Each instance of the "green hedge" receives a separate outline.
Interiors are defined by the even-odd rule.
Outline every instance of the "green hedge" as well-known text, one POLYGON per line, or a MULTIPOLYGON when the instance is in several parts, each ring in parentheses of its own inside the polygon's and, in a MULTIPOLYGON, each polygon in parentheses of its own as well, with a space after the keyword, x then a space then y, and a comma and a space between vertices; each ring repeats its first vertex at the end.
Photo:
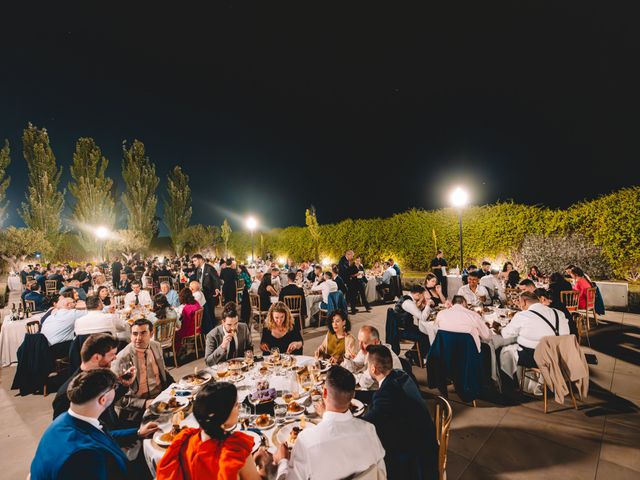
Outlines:
MULTIPOLYGON (((581 202, 565 210, 554 210, 539 206, 530 206, 507 202, 466 208, 463 213, 463 223, 465 263, 478 262, 485 258, 500 262, 516 256, 526 234, 552 235, 583 234, 601 248, 615 275, 623 278, 637 274, 640 264, 640 187, 631 187, 588 201, 581 202)), ((413 209, 387 218, 345 220, 335 224, 321 225, 320 257, 336 261, 348 247, 364 257, 366 264, 390 257, 395 258, 404 267, 419 270, 426 270, 435 250, 433 235, 435 230, 438 245, 453 266, 459 262, 457 213, 452 208, 430 211, 413 209)), ((275 257, 287 257, 296 260, 313 257, 313 245, 306 227, 288 227, 264 232, 264 251, 261 251, 260 233, 255 236, 256 256, 270 251, 275 257)), ((250 234, 243 232, 232 232, 229 244, 229 252, 243 260, 251 253, 250 234)))

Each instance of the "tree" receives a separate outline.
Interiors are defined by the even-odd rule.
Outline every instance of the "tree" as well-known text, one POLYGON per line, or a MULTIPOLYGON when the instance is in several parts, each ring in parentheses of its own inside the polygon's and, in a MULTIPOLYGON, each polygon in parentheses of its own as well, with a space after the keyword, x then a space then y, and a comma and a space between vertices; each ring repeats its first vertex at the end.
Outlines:
POLYGON ((79 233, 81 244, 87 251, 95 252, 99 249, 93 230, 97 226, 105 226, 111 230, 115 223, 115 203, 112 194, 113 180, 105 175, 108 165, 108 161, 102 154, 101 150, 92 138, 81 138, 77 141, 75 151, 73 155, 73 163, 70 170, 73 181, 69 183, 68 187, 75 200, 72 216, 79 233))
POLYGON ((48 134, 45 128, 40 129, 29 123, 23 134, 23 153, 28 169, 28 187, 26 196, 27 202, 22 204, 20 214, 27 226, 32 229, 44 232, 51 241, 59 231, 61 224, 61 214, 64 204, 64 193, 57 190, 63 167, 57 168, 56 159, 50 146, 48 134))
POLYGON ((228 244, 230 236, 231 236, 232 230, 229 223, 227 219, 225 218, 222 226, 221 227, 221 237, 224 243, 225 254, 225 258, 228 257, 228 244))
POLYGON ((146 155, 144 144, 136 139, 129 149, 123 142, 123 153, 122 174, 127 189, 122 196, 122 200, 128 211, 128 229, 137 231, 147 239, 147 247, 152 237, 156 213, 157 198, 155 192, 160 181, 155 172, 155 166, 146 155))
POLYGON ((106 242, 106 247, 107 251, 114 252, 125 257, 128 262, 137 254, 143 253, 147 248, 149 244, 149 239, 147 235, 138 231, 127 229, 116 231, 112 238, 106 242))
POLYGON ((313 249, 314 255, 314 259, 316 262, 319 261, 319 252, 320 230, 316 215, 315 209, 312 204, 310 208, 305 211, 305 221, 307 228, 312 240, 313 249))
POLYGON ((168 196, 163 203, 163 210, 164 222, 168 229, 176 254, 181 255, 184 247, 183 243, 184 231, 189 225, 192 214, 191 200, 192 201, 188 175, 183 172, 180 166, 176 166, 167 176, 167 190, 168 196))
POLYGON ((29 228, 17 228, 12 226, 0 232, 0 258, 4 259, 14 271, 19 271, 25 259, 29 256, 34 254, 36 250, 46 255, 52 251, 52 247, 50 243, 47 239, 43 231, 29 228))
POLYGON ((196 225, 186 227, 183 232, 181 241, 185 250, 191 253, 201 253, 208 257, 215 256, 215 249, 218 236, 218 230, 216 226, 206 226, 198 224, 196 225))
POLYGON ((0 226, 1 228, 7 216, 6 211, 8 204, 6 200, 6 192, 10 183, 10 178, 6 173, 9 165, 11 161, 10 156, 10 149, 8 140, 5 140, 5 144, 0 151, 0 226))

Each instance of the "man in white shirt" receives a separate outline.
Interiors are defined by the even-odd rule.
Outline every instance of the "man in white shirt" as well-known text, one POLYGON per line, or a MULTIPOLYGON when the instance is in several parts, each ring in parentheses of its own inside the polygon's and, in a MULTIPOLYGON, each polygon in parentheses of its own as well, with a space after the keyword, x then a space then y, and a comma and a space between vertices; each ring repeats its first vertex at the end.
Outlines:
POLYGON ((491 298, 487 289, 483 286, 479 285, 479 282, 482 275, 475 271, 468 274, 468 284, 459 288, 457 295, 460 295, 464 297, 468 305, 472 306, 491 305, 491 298))
POLYGON ((278 466, 278 479, 305 480, 311 479, 338 480, 366 471, 370 468, 376 469, 379 475, 386 479, 386 469, 384 460, 385 452, 376 433, 374 425, 353 417, 349 408, 355 392, 355 381, 353 375, 347 370, 339 366, 334 366, 329 370, 323 390, 323 402, 315 404, 316 411, 322 416, 322 421, 315 427, 302 430, 293 446, 289 459, 289 451, 286 443, 281 445, 274 459, 278 466))
POLYGON ((321 308, 325 309, 328 308, 328 299, 330 293, 338 291, 337 283, 333 279, 333 273, 328 271, 323 274, 323 280, 319 282, 317 278, 312 287, 312 291, 320 291, 322 295, 322 299, 321 308))
POLYGON ((370 345, 382 345, 388 349, 391 353, 393 369, 398 369, 402 370, 402 365, 397 355, 391 350, 391 346, 387 344, 381 344, 379 332, 376 328, 370 325, 362 325, 358 333, 358 339, 360 350, 354 359, 344 359, 342 366, 350 371, 355 375, 358 385, 365 389, 377 389, 378 385, 369 372, 368 363, 367 347, 370 345))
POLYGON ((255 278, 252 283, 249 290, 249 293, 257 295, 259 287, 264 275, 264 273, 260 271, 256 271, 255 278))
POLYGON ((75 323, 75 335, 87 335, 95 333, 109 333, 121 340, 128 340, 129 336, 129 325, 117 315, 103 312, 103 305, 100 299, 97 295, 92 295, 87 298, 86 302, 87 314, 77 319, 75 323))
MULTIPOLYGON (((429 344, 429 333, 433 323, 427 321, 431 312, 431 299, 425 296, 425 288, 420 285, 413 285, 410 289, 410 295, 403 295, 396 303, 394 309, 395 313, 401 317, 400 326, 405 329, 401 338, 406 339, 415 340, 418 344, 422 357, 422 362, 424 363, 429 344)), ((420 367, 416 352, 412 351, 408 351, 405 355, 410 361, 420 367)))
POLYGON ((385 292, 391 288, 391 278, 397 276, 397 272, 393 265, 387 261, 385 264, 385 270, 381 278, 378 278, 378 284, 376 288, 379 294, 384 298, 385 292))
POLYGON ((498 277, 499 275, 499 270, 492 269, 489 274, 482 277, 479 282, 479 285, 486 288, 492 300, 498 299, 503 305, 506 301, 505 288, 503 282, 502 283, 498 277))
POLYGON ((60 297, 55 310, 50 314, 42 325, 41 332, 47 339, 51 347, 58 346, 54 348, 64 354, 65 344, 67 353, 69 346, 75 336, 74 331, 76 320, 88 313, 83 310, 75 310, 73 299, 65 297, 60 297))
POLYGON ((152 301, 149 292, 146 290, 142 290, 142 285, 139 280, 135 280, 131 283, 132 291, 127 293, 124 299, 124 303, 125 307, 129 307, 130 305, 134 305, 134 308, 139 306, 144 305, 151 307, 152 301))
POLYGON ((204 296, 204 295, 200 289, 200 282, 196 280, 194 280, 189 283, 189 287, 192 293, 195 300, 199 303, 201 307, 204 307, 206 300, 204 296))
POLYGON ((461 296, 457 295, 452 298, 452 307, 439 312, 435 321, 435 327, 439 330, 461 333, 469 333, 474 339, 479 353, 481 350, 481 340, 489 340, 491 337, 491 332, 479 314, 474 311, 467 308, 466 300, 461 296))
POLYGON ((533 368, 537 367, 533 356, 535 349, 542 338, 548 336, 570 334, 568 320, 562 312, 542 304, 534 293, 524 291, 520 296, 520 304, 522 311, 516 313, 509 324, 500 330, 504 338, 517 337, 518 349, 518 365, 533 368))
POLYGON ((271 269, 271 285, 278 294, 283 285, 280 276, 280 272, 279 268, 275 267, 271 269))

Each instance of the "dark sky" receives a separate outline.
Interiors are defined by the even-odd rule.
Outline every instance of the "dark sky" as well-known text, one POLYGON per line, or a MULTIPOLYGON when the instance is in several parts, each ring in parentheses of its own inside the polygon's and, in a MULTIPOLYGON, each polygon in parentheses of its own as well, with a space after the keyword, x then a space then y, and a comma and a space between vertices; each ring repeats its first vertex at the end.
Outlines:
POLYGON ((75 139, 92 135, 111 161, 110 172, 120 183, 121 142, 137 138, 144 142, 163 182, 172 165, 181 164, 191 178, 194 200, 193 222, 220 224, 224 217, 255 212, 268 227, 304 223, 304 208, 314 203, 321 223, 356 217, 386 216, 412 207, 439 208, 447 204, 446 192, 457 182, 469 186, 476 204, 511 198, 518 202, 560 207, 638 182, 638 133, 640 129, 640 32, 635 2, 554 2, 437 2, 420 10, 401 6, 408 2, 363 3, 347 2, 172 2, 169 9, 102 2, 86 2, 66 11, 58 1, 39 8, 32 2, 24 12, 4 9, 0 37, 0 138, 8 137, 13 147, 10 223, 22 223, 15 210, 25 194, 26 176, 19 135, 28 121, 48 128, 58 160, 65 165, 65 186, 75 139))

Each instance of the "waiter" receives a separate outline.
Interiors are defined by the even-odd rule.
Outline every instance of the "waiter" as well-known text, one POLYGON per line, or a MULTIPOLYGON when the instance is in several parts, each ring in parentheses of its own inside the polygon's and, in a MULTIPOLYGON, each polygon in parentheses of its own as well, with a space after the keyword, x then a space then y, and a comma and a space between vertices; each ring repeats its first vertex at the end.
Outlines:
POLYGON ((448 267, 447 261, 443 258, 443 254, 442 250, 438 249, 437 252, 436 257, 432 259, 430 266, 433 272, 436 276, 442 288, 442 291, 445 298, 448 298, 447 289, 447 278, 444 274, 442 267, 448 267))
POLYGON ((191 276, 191 280, 199 280, 206 302, 204 308, 204 316, 202 326, 202 332, 205 336, 215 325, 215 307, 216 303, 214 297, 220 294, 221 283, 217 273, 213 266, 205 262, 204 257, 200 254, 193 254, 192 259, 195 268, 195 274, 191 276))

